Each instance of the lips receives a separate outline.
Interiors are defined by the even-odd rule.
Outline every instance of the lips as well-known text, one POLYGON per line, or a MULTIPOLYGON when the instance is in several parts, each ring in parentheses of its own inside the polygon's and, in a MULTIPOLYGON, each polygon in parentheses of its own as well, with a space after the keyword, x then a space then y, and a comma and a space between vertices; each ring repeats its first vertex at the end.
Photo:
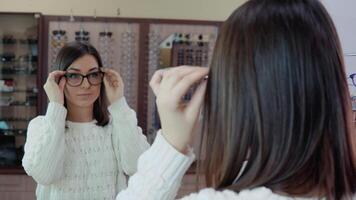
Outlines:
POLYGON ((81 94, 78 94, 78 96, 88 96, 92 94, 90 93, 85 93, 81 94))

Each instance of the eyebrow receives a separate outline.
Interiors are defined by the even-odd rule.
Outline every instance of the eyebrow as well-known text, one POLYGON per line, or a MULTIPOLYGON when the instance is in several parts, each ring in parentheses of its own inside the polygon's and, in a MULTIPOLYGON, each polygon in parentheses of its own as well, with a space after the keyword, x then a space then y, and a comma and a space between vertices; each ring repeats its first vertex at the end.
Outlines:
MULTIPOLYGON (((73 67, 68 67, 67 71, 68 70, 72 70, 80 72, 80 69, 73 67)), ((89 72, 93 71, 97 69, 99 72, 99 68, 98 67, 94 67, 92 68, 87 72, 89 72)))

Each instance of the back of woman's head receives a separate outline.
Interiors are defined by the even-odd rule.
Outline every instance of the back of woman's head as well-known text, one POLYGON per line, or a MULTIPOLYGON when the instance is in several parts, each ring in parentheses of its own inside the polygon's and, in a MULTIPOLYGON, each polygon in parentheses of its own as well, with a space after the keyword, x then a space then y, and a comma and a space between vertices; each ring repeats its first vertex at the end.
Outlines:
POLYGON ((331 199, 342 199, 356 191, 355 154, 351 141, 355 136, 351 129, 350 106, 342 53, 339 40, 331 18, 319 1, 315 0, 250 0, 236 10, 222 26, 215 49, 210 72, 204 111, 205 115, 204 124, 205 129, 203 150, 206 154, 205 170, 207 185, 219 188, 230 188, 236 191, 261 186, 265 186, 275 191, 295 196, 314 195, 326 196, 331 199), (247 166, 239 176, 243 163, 247 159, 247 166))

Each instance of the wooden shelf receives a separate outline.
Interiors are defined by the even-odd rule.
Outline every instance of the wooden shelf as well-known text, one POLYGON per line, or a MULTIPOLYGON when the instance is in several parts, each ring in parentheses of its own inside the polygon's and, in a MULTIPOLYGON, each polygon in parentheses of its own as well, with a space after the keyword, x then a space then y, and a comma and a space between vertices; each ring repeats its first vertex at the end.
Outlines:
POLYGON ((28 129, 0 129, 0 135, 9 136, 26 136, 27 130, 28 129), (12 134, 9 134, 10 133, 12 134))
POLYGON ((26 173, 22 166, 0 166, 0 174, 26 174, 26 173))
POLYGON ((21 93, 37 94, 38 94, 38 92, 30 89, 24 90, 15 90, 17 89, 10 91, 0 91, 0 93, 6 94, 21 93))
POLYGON ((0 121, 10 121, 23 122, 27 122, 31 120, 33 118, 29 119, 22 119, 16 118, 18 119, 14 118, 0 118, 0 121))
POLYGON ((10 72, 4 71, 6 72, 0 72, 0 73, 2 76, 7 75, 21 75, 32 76, 37 75, 37 71, 22 71, 10 72))
POLYGON ((24 107, 38 107, 36 105, 32 105, 20 104, 12 104, 8 105, 0 105, 0 107, 21 107, 19 106, 24 107))

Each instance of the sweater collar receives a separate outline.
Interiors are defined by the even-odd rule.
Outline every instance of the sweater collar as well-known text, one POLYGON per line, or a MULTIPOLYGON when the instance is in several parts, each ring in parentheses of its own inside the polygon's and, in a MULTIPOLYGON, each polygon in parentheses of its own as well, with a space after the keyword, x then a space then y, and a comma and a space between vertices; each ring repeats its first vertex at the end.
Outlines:
POLYGON ((72 127, 70 128, 74 127, 72 128, 77 127, 85 127, 93 125, 96 125, 97 121, 98 120, 94 120, 87 122, 75 122, 67 120, 65 124, 67 128, 68 127, 72 127))

